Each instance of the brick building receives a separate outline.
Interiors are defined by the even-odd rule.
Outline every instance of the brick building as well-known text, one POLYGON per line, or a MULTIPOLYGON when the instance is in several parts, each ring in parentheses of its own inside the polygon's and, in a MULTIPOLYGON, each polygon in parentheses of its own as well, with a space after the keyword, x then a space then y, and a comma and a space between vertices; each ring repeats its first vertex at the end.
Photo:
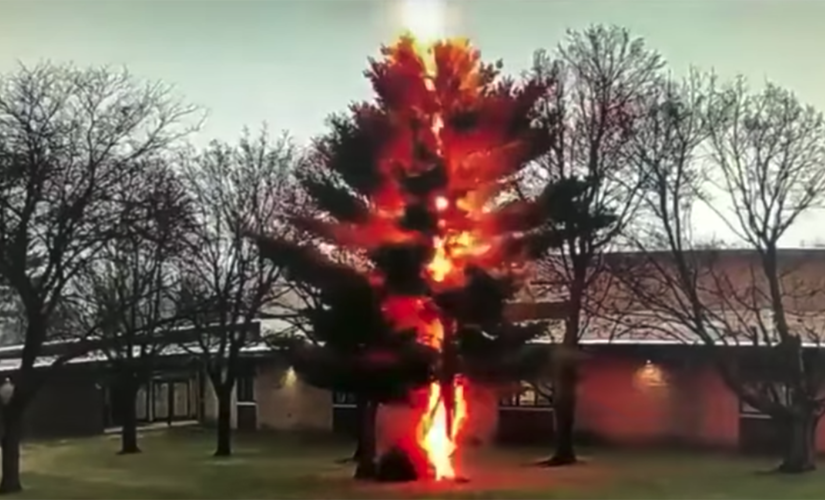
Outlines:
MULTIPOLYGON (((751 338, 743 337, 724 347, 706 347, 678 324, 662 324, 654 330, 640 328, 618 331, 593 322, 581 341, 583 353, 580 372, 577 431, 582 440, 623 445, 666 445, 759 451, 773 449, 782 437, 769 419, 745 405, 726 387, 711 360, 725 348, 725 355, 745 358, 766 347, 754 347, 751 338)), ((331 394, 303 385, 291 375, 288 366, 262 361, 245 397, 247 406, 257 406, 256 428, 307 429, 352 432, 355 417, 353 399, 345 394, 331 394)), ((552 404, 525 384, 521 391, 492 387, 470 387, 470 415, 464 431, 465 439, 486 444, 497 441, 535 443, 553 438, 552 404)), ((804 344, 808 349, 820 349, 817 325, 825 325, 825 251, 821 249, 782 250, 779 263, 787 313, 806 325, 804 344)), ((761 315, 758 290, 764 291, 765 281, 759 277, 757 255, 750 251, 734 250, 697 253, 690 258, 713 259, 714 275, 701 283, 704 300, 749 294, 757 298, 750 305, 761 315), (718 288, 712 291, 709 280, 718 288)), ((394 433, 407 432, 415 412, 402 407, 382 407, 379 416, 379 434, 391 441, 394 433)), ((525 296, 512 308, 522 310, 515 315, 531 320, 558 316, 559 311, 547 299, 534 293, 530 304, 525 296)), ((613 283, 610 295, 617 300, 630 293, 613 283)), ((818 447, 825 452, 825 426, 819 426, 818 447)), ((619 260, 634 258, 631 254, 610 256, 619 260)), ((547 348, 552 349, 555 338, 548 341, 547 348)), ((749 326, 743 323, 737 327, 745 331, 749 326)), ((748 314, 742 314, 740 321, 747 321, 748 314)))
MULTIPOLYGON (((607 337, 608 328, 591 327, 581 340, 583 355, 580 372, 577 431, 581 440, 627 446, 668 445, 760 451, 772 448, 780 437, 770 420, 742 404, 725 385, 712 364, 709 350, 674 325, 672 335, 640 330, 625 331, 617 338, 607 337)), ((350 395, 332 393, 307 386, 297 379, 284 358, 261 343, 245 350, 246 367, 233 393, 232 418, 234 427, 247 430, 264 429, 353 432, 356 411, 350 395)), ((475 443, 552 441, 553 434, 552 403, 525 384, 520 391, 502 387, 473 386, 468 389, 469 417, 462 438, 475 443)), ((217 407, 207 380, 194 369, 177 371, 175 376, 161 374, 144 388, 144 415, 149 419, 196 418, 206 422, 214 419, 217 407)), ((825 302, 818 300, 825 275, 825 250, 783 251, 783 286, 800 293, 790 294, 788 307, 818 321, 825 302)), ((107 392, 86 368, 87 375, 77 375, 77 390, 85 394, 82 399, 85 414, 101 416, 87 419, 96 429, 84 428, 83 432, 99 432, 107 423, 104 417, 107 392), (97 400, 89 387, 99 391, 97 400)), ((741 251, 723 252, 720 262, 733 288, 725 293, 736 293, 737 283, 754 282, 751 272, 755 254, 741 251)), ((382 407, 379 416, 379 433, 387 443, 397 434, 408 430, 415 412, 403 407, 382 407)), ((520 319, 539 319, 560 314, 546 297, 534 296, 531 303, 524 298, 510 309, 520 319)), ((60 414, 59 406, 81 411, 74 396, 61 403, 44 391, 42 413, 60 414)), ((735 355, 755 350, 751 345, 725 347, 735 355)), ((825 452, 825 426, 819 426, 818 448, 825 452)), ((44 421, 38 424, 44 434, 57 434, 56 430, 44 421)), ((14 360, 0 361, 0 371, 13 369, 14 360)), ((808 349, 820 349, 816 337, 805 340, 808 349)), ((552 331, 544 348, 553 349, 552 331)), ((67 395, 65 386, 54 390, 67 395)), ((94 362, 79 360, 77 365, 94 362)))

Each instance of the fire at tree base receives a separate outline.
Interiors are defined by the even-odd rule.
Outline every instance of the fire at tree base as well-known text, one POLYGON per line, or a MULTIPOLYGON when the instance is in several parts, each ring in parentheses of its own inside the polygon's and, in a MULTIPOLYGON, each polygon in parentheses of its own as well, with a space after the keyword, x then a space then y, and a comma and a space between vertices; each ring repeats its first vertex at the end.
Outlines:
POLYGON ((458 433, 467 416, 467 406, 464 394, 464 383, 458 378, 453 378, 442 383, 433 382, 427 390, 427 403, 418 418, 418 426, 414 439, 396 443, 380 456, 376 465, 375 479, 380 482, 407 482, 423 480, 450 481, 465 483, 470 480, 456 472, 455 455, 458 450, 457 439, 458 433), (442 386, 446 386, 447 390, 442 390, 442 386))
POLYGON ((463 476, 456 476, 448 478, 436 479, 435 469, 431 466, 422 470, 420 463, 426 464, 426 458, 422 450, 418 453, 404 449, 401 445, 393 447, 382 455, 378 461, 375 479, 378 482, 393 483, 434 480, 443 481, 452 481, 458 483, 467 483, 470 479, 463 476))

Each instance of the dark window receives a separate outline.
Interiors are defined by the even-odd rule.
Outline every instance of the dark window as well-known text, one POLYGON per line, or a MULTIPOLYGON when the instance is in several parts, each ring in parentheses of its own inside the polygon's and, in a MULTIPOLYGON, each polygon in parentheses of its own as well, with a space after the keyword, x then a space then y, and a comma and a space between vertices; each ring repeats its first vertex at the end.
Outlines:
POLYGON ((534 385, 522 382, 520 390, 516 391, 501 398, 498 404, 502 407, 550 407, 552 404, 551 399, 541 392, 548 392, 544 390, 540 392, 535 390, 534 385))
POLYGON ((356 399, 355 394, 351 393, 343 392, 333 392, 333 406, 356 406, 356 399))
POLYGON ((250 371, 239 376, 237 380, 236 397, 237 402, 242 403, 248 403, 255 402, 255 395, 254 384, 255 378, 254 373, 250 371))

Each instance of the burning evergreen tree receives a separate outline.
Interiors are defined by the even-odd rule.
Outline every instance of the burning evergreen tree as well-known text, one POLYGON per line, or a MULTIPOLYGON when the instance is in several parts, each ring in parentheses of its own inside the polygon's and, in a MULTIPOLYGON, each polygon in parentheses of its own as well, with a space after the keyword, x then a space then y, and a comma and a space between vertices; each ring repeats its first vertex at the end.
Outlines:
MULTIPOLYGON (((347 391, 380 403, 411 396, 418 388, 427 393, 426 408, 412 437, 424 460, 417 472, 438 479, 456 477, 453 462, 457 434, 469 410, 463 394, 468 380, 491 381, 520 379, 531 365, 524 356, 526 343, 543 331, 542 324, 519 328, 503 320, 504 305, 520 285, 528 260, 545 250, 553 238, 541 230, 548 217, 542 197, 530 202, 513 196, 520 169, 545 152, 552 130, 537 127, 533 116, 534 102, 548 90, 548 81, 533 81, 520 86, 498 76, 498 68, 481 63, 479 53, 463 40, 438 42, 423 52, 409 36, 382 51, 384 59, 372 62, 367 74, 378 97, 375 102, 353 106, 349 115, 331 120, 331 133, 316 143, 312 156, 314 167, 297 174, 315 209, 313 216, 296 215, 291 222, 308 237, 303 242, 259 239, 264 255, 286 267, 292 279, 316 291, 319 305, 306 311, 316 345, 295 350, 295 369, 309 384, 347 391), (336 263, 313 242, 323 240, 333 248, 367 257, 361 269, 336 263)), ((361 464, 371 469, 373 455, 368 452, 361 464)))

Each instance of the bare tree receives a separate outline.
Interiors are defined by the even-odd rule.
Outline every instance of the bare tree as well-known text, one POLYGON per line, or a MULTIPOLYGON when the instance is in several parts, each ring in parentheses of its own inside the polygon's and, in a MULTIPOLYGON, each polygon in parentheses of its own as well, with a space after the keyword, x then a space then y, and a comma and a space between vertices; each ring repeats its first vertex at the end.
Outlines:
POLYGON ((786 252, 779 248, 782 237, 802 215, 822 206, 825 195, 825 121, 819 111, 800 103, 793 94, 770 83, 758 93, 750 90, 742 78, 724 87, 695 75, 685 83, 665 86, 649 108, 645 136, 639 135, 638 162, 648 180, 645 203, 647 225, 635 229, 634 246, 644 252, 616 261, 617 277, 635 299, 633 321, 636 327, 660 328, 715 348, 711 351, 724 380, 743 402, 768 415, 784 430, 781 472, 802 472, 814 469, 815 429, 825 406, 822 335, 824 299, 816 271, 821 257, 806 251, 786 252), (737 238, 737 250, 712 250, 694 235, 693 208, 700 204, 713 210, 737 238), (722 191, 721 199, 711 195, 722 191))
POLYGON ((129 195, 123 206, 125 223, 122 233, 108 242, 99 254, 79 276, 71 298, 75 302, 76 318, 80 331, 94 331, 89 340, 97 340, 96 347, 108 358, 113 378, 114 409, 122 419, 121 454, 138 453, 136 399, 138 390, 151 374, 158 354, 174 341, 172 334, 180 321, 170 293, 178 279, 176 264, 186 245, 187 231, 193 227, 189 203, 181 184, 164 161, 145 166, 141 174, 142 181, 129 195))
POLYGON ((541 464, 552 466, 576 463, 573 439, 576 399, 578 345, 583 332, 587 331, 589 318, 595 315, 608 287, 603 281, 610 276, 603 272, 602 254, 616 247, 618 237, 638 206, 641 178, 633 167, 630 152, 637 114, 645 97, 659 78, 664 63, 659 55, 645 46, 643 40, 618 27, 593 26, 580 32, 572 31, 558 48, 555 60, 542 50, 535 53, 532 75, 552 79, 558 82, 540 103, 539 117, 553 125, 550 150, 527 178, 527 186, 544 186, 544 199, 553 207, 548 213, 558 214, 559 218, 550 222, 555 228, 561 250, 550 252, 539 264, 540 279, 535 284, 537 290, 565 298, 569 304, 561 341, 554 356, 555 374, 552 392, 556 423, 556 447, 554 455, 541 464))
MULTIPOLYGON (((176 101, 164 85, 139 82, 125 71, 117 72, 106 69, 85 69, 45 64, 21 69, 0 79, 0 273, 19 299, 22 310, 23 351, 20 368, 11 376, 16 390, 4 409, 2 477, 0 492, 12 492, 21 490, 19 474, 19 444, 23 411, 44 381, 43 370, 35 370, 35 362, 50 333, 61 330, 55 323, 66 290, 72 280, 120 229, 119 210, 123 195, 129 191, 141 167, 140 158, 149 158, 171 145, 195 125, 187 122, 195 110, 176 101)), ((61 365, 76 352, 69 352, 52 363, 52 368, 61 365)))
POLYGON ((215 142, 208 149, 184 162, 183 174, 195 206, 197 228, 193 233, 183 272, 180 303, 198 334, 198 342, 193 351, 200 357, 210 379, 218 401, 217 440, 216 456, 231 455, 231 399, 239 368, 241 350, 254 340, 249 333, 263 310, 285 295, 288 289, 282 282, 280 269, 261 257, 256 244, 247 234, 278 233, 279 220, 289 199, 291 173, 296 160, 296 151, 290 140, 284 136, 273 143, 264 131, 255 139, 246 134, 237 146, 215 142))

